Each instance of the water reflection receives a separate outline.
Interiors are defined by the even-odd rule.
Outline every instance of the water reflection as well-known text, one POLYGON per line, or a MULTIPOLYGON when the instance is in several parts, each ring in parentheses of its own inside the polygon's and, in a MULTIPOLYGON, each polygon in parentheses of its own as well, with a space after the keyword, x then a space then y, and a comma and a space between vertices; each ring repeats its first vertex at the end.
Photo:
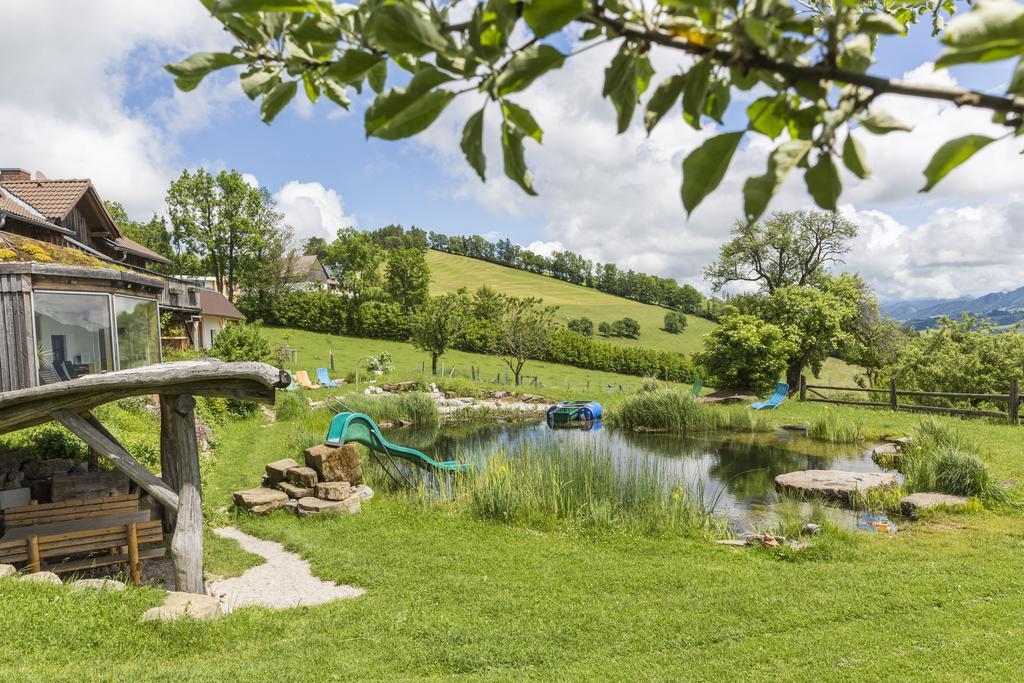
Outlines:
MULTIPOLYGON (((689 437, 671 434, 641 433, 610 429, 551 429, 544 423, 517 423, 485 426, 387 430, 386 436, 396 443, 418 449, 438 459, 456 459, 467 462, 479 462, 500 449, 513 456, 519 453, 528 453, 530 448, 555 445, 565 448, 580 446, 609 450, 616 461, 624 465, 640 460, 655 460, 667 479, 666 485, 685 484, 693 491, 699 491, 708 503, 714 503, 716 511, 738 526, 748 528, 764 522, 779 499, 774 489, 774 479, 778 474, 805 469, 839 469, 853 471, 879 471, 863 446, 823 444, 794 433, 726 435, 689 437)), ((855 529, 865 523, 856 512, 835 510, 836 522, 855 529)))

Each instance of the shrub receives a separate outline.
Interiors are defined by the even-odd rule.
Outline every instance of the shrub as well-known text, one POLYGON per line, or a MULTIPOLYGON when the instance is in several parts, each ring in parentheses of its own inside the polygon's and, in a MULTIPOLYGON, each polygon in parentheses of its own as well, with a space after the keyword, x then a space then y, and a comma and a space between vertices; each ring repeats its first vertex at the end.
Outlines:
POLYGON ((895 463, 904 476, 904 485, 908 491, 932 491, 991 500, 1004 500, 1007 494, 992 477, 985 462, 981 458, 977 444, 965 438, 961 433, 936 419, 932 418, 922 421, 916 431, 913 439, 895 463))
POLYGON ((695 357, 695 361, 703 367, 708 383, 720 389, 745 389, 763 393, 771 389, 786 369, 790 347, 782 330, 776 326, 751 315, 731 315, 705 337, 705 351, 695 357))
POLYGON ((602 321, 598 326, 598 332, 603 336, 611 336, 612 332, 611 325, 607 322, 602 321))
POLYGON ((688 322, 685 315, 676 311, 671 311, 666 313, 664 319, 664 330, 669 333, 678 334, 684 331, 688 322))
MULTIPOLYGON (((272 352, 270 343, 263 335, 259 324, 238 323, 227 326, 218 333, 210 350, 210 355, 225 361, 247 361, 270 362, 272 358, 272 352)), ((243 418, 256 412, 256 404, 252 402, 229 399, 227 403, 228 411, 243 418)))
POLYGON ((615 321, 610 325, 609 332, 610 336, 637 338, 640 332, 640 327, 638 321, 629 317, 615 321))
POLYGON ((359 309, 360 333, 364 336, 381 339, 406 340, 410 337, 412 328, 409 312, 396 303, 376 301, 363 302, 359 309))
POLYGON ((284 394, 276 410, 277 419, 281 421, 289 421, 295 419, 301 415, 305 414, 308 409, 308 404, 304 397, 293 392, 284 394))
POLYGON ((696 376, 692 362, 681 354, 642 347, 626 346, 593 339, 565 328, 557 328, 548 333, 547 350, 544 360, 584 368, 678 382, 692 381, 696 376))
POLYGON ((390 373, 394 368, 394 363, 389 352, 385 351, 380 354, 369 357, 367 363, 369 370, 384 373, 390 373))
POLYGON ((593 321, 586 317, 581 317, 569 321, 567 325, 568 329, 588 337, 593 337, 594 329, 593 321))

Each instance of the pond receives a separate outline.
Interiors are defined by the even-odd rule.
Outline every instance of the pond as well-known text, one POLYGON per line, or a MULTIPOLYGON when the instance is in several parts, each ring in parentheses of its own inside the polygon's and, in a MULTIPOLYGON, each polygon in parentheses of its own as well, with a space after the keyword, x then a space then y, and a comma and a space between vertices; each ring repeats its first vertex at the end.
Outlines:
MULTIPOLYGON (((385 430, 386 437, 395 443, 416 448, 438 459, 455 459, 465 462, 478 462, 501 449, 513 456, 532 447, 556 446, 566 450, 581 447, 607 450, 618 463, 654 460, 670 485, 680 483, 701 494, 717 515, 727 519, 737 531, 765 528, 777 518, 776 507, 780 500, 774 485, 775 476, 788 472, 809 469, 835 469, 863 472, 881 471, 870 458, 871 447, 856 444, 838 445, 814 441, 799 433, 783 431, 761 434, 720 434, 700 436, 636 432, 604 428, 598 422, 590 429, 554 429, 542 422, 530 422, 468 427, 443 427, 432 430, 402 429, 385 430)), ((874 531, 870 514, 828 506, 828 516, 842 527, 874 531)))

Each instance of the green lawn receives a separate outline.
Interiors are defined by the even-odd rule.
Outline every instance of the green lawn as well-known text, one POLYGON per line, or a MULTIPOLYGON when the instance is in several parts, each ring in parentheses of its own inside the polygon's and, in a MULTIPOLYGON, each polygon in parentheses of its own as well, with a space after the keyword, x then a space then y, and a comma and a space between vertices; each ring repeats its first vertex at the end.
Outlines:
MULTIPOLYGON (((896 537, 861 535, 825 554, 807 554, 788 561, 766 551, 727 548, 691 540, 569 529, 552 532, 479 521, 439 505, 425 510, 396 495, 379 494, 357 517, 298 519, 286 514, 234 520, 248 532, 281 542, 310 560, 317 576, 369 589, 359 599, 281 612, 247 608, 215 623, 163 625, 136 623, 139 614, 159 599, 151 589, 96 595, 0 580, 0 680, 315 680, 447 677, 495 680, 692 679, 709 680, 1019 680, 1024 672, 1018 653, 1024 642, 1019 610, 1024 601, 1022 514, 1015 508, 902 524, 896 537)), ((223 435, 205 490, 208 511, 226 505, 231 488, 255 484, 266 461, 289 455, 290 423, 265 424, 256 419, 231 425, 223 435)), ((980 440, 1000 476, 1018 483, 1022 478, 1019 428, 964 421, 961 428, 980 440)), ((904 433, 919 419, 915 416, 837 407, 840 417, 861 422, 871 433, 904 433)), ((209 548, 208 571, 238 572, 246 561, 225 545, 209 548)), ((773 416, 780 422, 810 421, 822 407, 788 402, 773 416)))

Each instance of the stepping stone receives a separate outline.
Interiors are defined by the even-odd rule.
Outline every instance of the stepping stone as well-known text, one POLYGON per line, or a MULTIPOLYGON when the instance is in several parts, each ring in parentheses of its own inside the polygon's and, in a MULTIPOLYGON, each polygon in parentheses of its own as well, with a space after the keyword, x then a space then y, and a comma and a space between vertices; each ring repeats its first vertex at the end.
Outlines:
POLYGON ((278 483, 286 479, 286 472, 291 468, 296 467, 300 464, 290 457, 269 463, 265 466, 266 476, 266 482, 270 485, 278 483))
POLYGON ((80 579, 70 583, 69 586, 72 590, 78 591, 89 590, 112 591, 124 591, 126 588, 126 584, 109 578, 80 579))
POLYGON ((305 497, 312 496, 315 489, 289 482, 280 482, 275 486, 280 490, 286 493, 291 499, 299 499, 305 497))
POLYGON ((855 492, 865 493, 870 490, 898 485, 899 481, 897 474, 893 473, 861 472, 853 472, 837 470, 804 470, 779 475, 774 479, 778 487, 792 492, 816 495, 836 500, 849 505, 855 492))
POLYGON ((342 501, 348 498, 353 492, 351 484, 347 481, 343 482, 322 482, 315 485, 315 497, 323 500, 342 501))
POLYGON ((901 499, 901 514, 910 518, 916 518, 921 510, 928 510, 943 507, 954 508, 965 505, 970 501, 966 497, 930 492, 917 492, 909 495, 901 499))
POLYGON ((282 491, 262 487, 233 492, 233 500, 235 505, 256 514, 263 514, 282 507, 286 504, 289 499, 287 494, 282 491))
POLYGON ((172 622, 186 617, 199 621, 206 621, 218 618, 221 614, 220 599, 214 596, 201 595, 174 591, 168 593, 163 605, 149 609, 140 616, 140 621, 145 622, 153 621, 172 622))
POLYGON ((872 449, 871 456, 873 461, 882 468, 896 468, 902 456, 901 449, 894 443, 886 443, 872 449))
POLYGON ((350 497, 342 501, 323 500, 318 498, 312 497, 303 498, 298 501, 298 515, 305 516, 323 514, 354 514, 360 512, 360 504, 361 500, 358 495, 350 495, 350 497))
POLYGON ((29 573, 21 575, 20 580, 25 581, 60 585, 62 582, 58 575, 52 572, 42 571, 41 572, 29 573))
POLYGON ((0 564, 0 578, 16 575, 17 569, 13 565, 5 564, 0 564))

